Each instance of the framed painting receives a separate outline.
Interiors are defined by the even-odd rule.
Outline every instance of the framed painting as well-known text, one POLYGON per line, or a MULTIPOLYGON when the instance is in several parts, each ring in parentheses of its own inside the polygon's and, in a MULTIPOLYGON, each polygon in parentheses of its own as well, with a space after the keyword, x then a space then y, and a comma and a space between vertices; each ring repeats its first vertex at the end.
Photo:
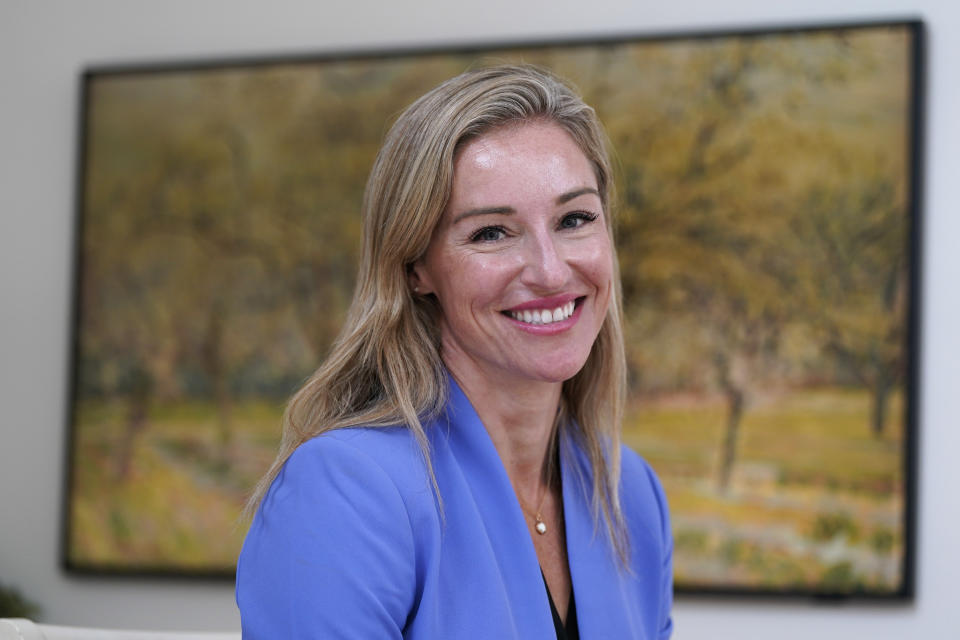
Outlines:
POLYGON ((71 572, 231 577, 244 530, 238 518, 250 490, 275 456, 284 401, 323 358, 350 301, 359 244, 359 203, 373 157, 392 118, 427 88, 472 66, 516 60, 547 67, 574 84, 606 125, 617 163, 616 231, 624 293, 630 392, 623 438, 657 469, 672 505, 677 590, 682 593, 786 594, 901 599, 913 594, 923 25, 907 21, 475 47, 89 69, 83 74, 79 153, 75 311, 63 560, 71 572))

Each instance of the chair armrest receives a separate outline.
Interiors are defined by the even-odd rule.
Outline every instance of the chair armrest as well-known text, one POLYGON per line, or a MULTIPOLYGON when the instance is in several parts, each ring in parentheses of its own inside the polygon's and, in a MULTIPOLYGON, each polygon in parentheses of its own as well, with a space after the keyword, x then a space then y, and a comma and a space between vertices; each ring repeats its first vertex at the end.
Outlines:
POLYGON ((46 640, 42 632, 37 625, 28 619, 20 618, 0 618, 0 640, 46 640))

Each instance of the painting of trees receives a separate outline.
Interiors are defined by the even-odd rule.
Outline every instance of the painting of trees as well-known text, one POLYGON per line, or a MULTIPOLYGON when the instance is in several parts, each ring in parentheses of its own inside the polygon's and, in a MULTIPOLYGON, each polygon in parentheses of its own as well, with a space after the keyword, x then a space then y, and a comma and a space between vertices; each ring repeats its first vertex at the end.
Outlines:
POLYGON ((392 118, 425 90, 470 66, 516 60, 545 66, 571 81, 600 115, 610 139, 617 173, 616 238, 624 294, 630 393, 624 439, 652 462, 664 482, 674 515, 678 585, 683 588, 890 594, 901 588, 909 532, 906 527, 910 309, 912 273, 911 74, 916 36, 912 26, 904 24, 423 54, 89 73, 86 84, 70 521, 67 562, 76 568, 230 573, 241 537, 233 526, 247 492, 274 454, 283 402, 324 357, 350 302, 360 240, 359 202, 376 150, 392 118))

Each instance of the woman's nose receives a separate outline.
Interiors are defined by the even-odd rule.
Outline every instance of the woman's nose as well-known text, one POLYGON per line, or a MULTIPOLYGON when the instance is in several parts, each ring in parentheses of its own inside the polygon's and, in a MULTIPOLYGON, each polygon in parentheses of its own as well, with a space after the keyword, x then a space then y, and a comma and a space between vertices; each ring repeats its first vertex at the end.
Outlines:
POLYGON ((541 233, 527 237, 524 270, 522 281, 531 288, 548 292, 560 290, 568 281, 570 268, 563 251, 563 248, 550 233, 541 233))

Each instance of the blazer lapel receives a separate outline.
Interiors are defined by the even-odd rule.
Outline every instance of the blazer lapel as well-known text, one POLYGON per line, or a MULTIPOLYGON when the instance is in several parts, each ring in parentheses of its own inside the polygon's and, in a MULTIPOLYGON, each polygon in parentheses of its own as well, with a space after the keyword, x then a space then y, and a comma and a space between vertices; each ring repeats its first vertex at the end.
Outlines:
MULTIPOLYGON (((471 524, 483 531, 493 553, 493 560, 502 582, 517 638, 555 640, 555 635, 549 603, 535 550, 520 506, 501 460, 486 430, 469 400, 450 376, 450 399, 447 413, 449 446, 461 470, 470 495, 475 505, 479 519, 471 524)), ((499 615, 497 611, 488 611, 487 615, 499 615)))

